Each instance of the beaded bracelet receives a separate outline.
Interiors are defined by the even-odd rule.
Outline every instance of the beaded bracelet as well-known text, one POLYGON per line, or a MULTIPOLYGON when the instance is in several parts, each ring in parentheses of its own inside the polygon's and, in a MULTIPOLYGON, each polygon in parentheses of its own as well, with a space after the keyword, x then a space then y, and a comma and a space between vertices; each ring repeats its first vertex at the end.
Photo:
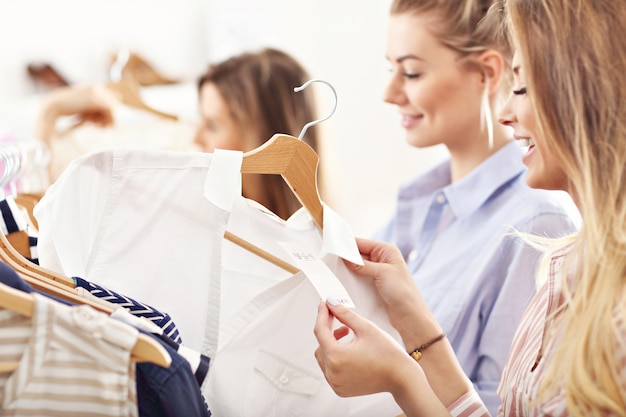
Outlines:
POLYGON ((422 352, 427 348, 433 344, 443 339, 446 335, 444 332, 436 337, 429 341, 421 345, 416 348, 410 353, 409 354, 415 361, 419 361, 420 360, 422 356, 422 352))

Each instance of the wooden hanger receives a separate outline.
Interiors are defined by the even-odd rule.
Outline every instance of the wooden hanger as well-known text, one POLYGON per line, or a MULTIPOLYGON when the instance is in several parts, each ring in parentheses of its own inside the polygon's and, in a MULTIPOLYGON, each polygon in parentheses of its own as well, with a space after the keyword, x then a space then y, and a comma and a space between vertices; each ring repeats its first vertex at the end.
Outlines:
POLYGON ((38 230, 38 223, 36 219, 33 214, 34 208, 39 201, 43 195, 43 193, 19 193, 13 198, 17 205, 25 209, 28 215, 31 224, 38 230))
POLYGON ((178 116, 163 112, 160 111, 146 104, 140 95, 140 87, 137 81, 129 77, 123 77, 120 81, 108 83, 106 87, 113 91, 124 104, 156 115, 171 120, 176 121, 178 120, 178 116))
MULTIPOLYGON (((319 164, 319 158, 315 151, 302 140, 308 128, 330 118, 335 112, 337 105, 337 95, 333 86, 325 80, 313 79, 308 81, 301 86, 294 88, 295 93, 301 91, 314 82, 321 82, 330 87, 334 96, 334 105, 330 114, 320 119, 307 123, 300 133, 298 138, 283 134, 276 134, 261 146, 244 154, 241 169, 241 173, 268 174, 281 175, 299 201, 309 212, 318 228, 323 229, 323 205, 319 194, 317 178, 317 172, 319 164)), ((224 238, 252 252, 287 271, 294 274, 300 270, 292 265, 287 263, 240 237, 226 231, 224 238)))
MULTIPOLYGON (((30 261, 17 251, 13 245, 3 233, 0 233, 0 260, 11 265, 15 269, 32 278, 41 280, 53 286, 64 288, 75 288, 75 283, 71 278, 57 273, 53 271, 40 266, 30 261)), ((28 239, 27 234, 25 239, 28 239)))
MULTIPOLYGON (((75 289, 74 281, 69 277, 62 276, 37 265, 27 260, 16 251, 7 240, 4 234, 0 232, 0 260, 9 266, 26 282, 36 290, 64 300, 74 304, 84 304, 109 315, 115 310, 115 306, 108 306, 104 303, 95 301, 78 295, 75 289)), ((146 335, 140 334, 137 343, 133 349, 133 354, 137 356, 138 361, 148 361, 166 367, 171 363, 171 357, 160 344, 146 335)), ((5 297, 3 290, 8 290, 9 296, 10 290, 17 291, 18 295, 26 294, 0 283, 0 306, 11 309, 21 314, 25 307, 23 302, 19 301, 20 297, 5 297)), ((31 314, 26 316, 32 316, 32 297, 30 297, 31 314)), ((6 369, 0 363, 0 370, 6 369)))
POLYGON ((302 205, 308 210, 317 226, 321 229, 323 228, 323 206, 318 192, 317 173, 319 162, 318 156, 310 146, 301 140, 289 135, 276 134, 261 146, 244 154, 241 169, 241 173, 268 174, 274 174, 281 175, 302 205))
MULTIPOLYGON (((131 351, 132 358, 139 362, 150 362, 163 367, 168 367, 171 363, 171 356, 158 342, 147 335, 140 333, 136 342, 131 351)), ((29 294, 0 283, 0 307, 16 312, 27 317, 32 317, 34 312, 34 298, 29 294)), ((0 372, 10 372, 15 370, 18 365, 17 361, 8 363, 0 363, 0 372)))
MULTIPOLYGON (((66 289, 71 288, 75 288, 74 280, 68 277, 38 265, 25 258, 25 250, 30 251, 30 246, 28 234, 24 231, 19 231, 6 236, 0 233, 0 259, 7 263, 11 262, 13 269, 18 270, 30 278, 42 281, 48 284, 66 289), (18 247, 26 247, 20 251, 18 247)), ((35 221, 33 213, 34 207, 41 197, 41 194, 18 194, 14 199, 17 205, 25 209, 31 222, 35 221)))
MULTIPOLYGON (((61 289, 69 289, 75 286, 72 279, 61 275, 46 269, 28 260, 19 252, 15 248, 6 236, 0 232, 0 260, 10 266, 18 273, 35 281, 33 284, 38 284, 37 281, 41 281, 49 287, 55 287, 61 289)), ((29 246, 27 233, 22 231, 20 235, 15 234, 21 232, 15 232, 12 237, 26 239, 26 245, 29 246)))
MULTIPOLYGON (((66 283, 62 283, 47 276, 39 275, 37 271, 43 269, 25 259, 18 254, 18 261, 7 255, 7 251, 11 251, 12 249, 6 240, 5 234, 0 233, 0 260, 8 265, 17 272, 19 276, 36 290, 64 300, 74 304, 84 304, 109 315, 113 312, 116 307, 112 306, 108 307, 105 303, 95 301, 78 295, 74 288, 74 283, 72 279, 64 276, 64 280, 71 283, 71 287, 66 283)), ((148 361, 167 368, 171 362, 171 357, 160 344, 146 335, 140 334, 137 342, 133 350, 133 354, 137 356, 137 360, 141 362, 148 361)), ((0 292, 0 306, 10 309, 10 305, 4 305, 5 298, 4 293, 0 292)), ((4 369, 0 363, 0 370, 4 369)))
MULTIPOLYGON (((244 153, 241 168, 241 173, 268 174, 281 175, 302 205, 308 210, 317 226, 321 229, 323 228, 323 206, 319 194, 317 184, 317 171, 319 159, 314 150, 306 143, 290 135, 276 134, 261 146, 251 151, 244 153)), ((299 269, 240 237, 226 231, 224 236, 228 240, 293 274, 298 273, 299 269)))

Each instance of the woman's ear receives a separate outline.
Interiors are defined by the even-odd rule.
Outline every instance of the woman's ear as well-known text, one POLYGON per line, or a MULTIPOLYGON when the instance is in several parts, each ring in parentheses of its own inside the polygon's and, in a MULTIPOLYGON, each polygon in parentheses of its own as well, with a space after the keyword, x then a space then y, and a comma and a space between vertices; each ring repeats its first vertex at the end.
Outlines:
POLYGON ((483 85, 488 82, 489 89, 488 94, 491 95, 497 91, 503 77, 503 73, 505 70, 505 65, 503 57, 496 51, 491 49, 481 53, 478 57, 476 62, 477 62, 482 71, 482 76, 481 80, 483 85))

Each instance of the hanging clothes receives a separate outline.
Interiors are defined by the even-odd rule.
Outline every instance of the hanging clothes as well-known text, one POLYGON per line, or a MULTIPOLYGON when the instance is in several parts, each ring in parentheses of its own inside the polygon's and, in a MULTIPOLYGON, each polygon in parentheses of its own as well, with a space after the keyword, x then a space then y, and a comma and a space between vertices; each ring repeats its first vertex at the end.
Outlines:
POLYGON ((345 266, 341 258, 360 263, 360 256, 348 225, 328 207, 324 207, 324 231, 319 231, 307 211, 301 210, 285 221, 241 196, 241 152, 223 151, 212 154, 188 154, 160 151, 114 149, 97 153, 75 160, 51 188, 34 211, 40 226, 40 263, 66 273, 82 276, 106 286, 159 306, 171 313, 179 325, 182 338, 199 342, 203 353, 211 356, 211 369, 202 390, 214 415, 315 416, 397 416, 401 411, 388 393, 340 399, 327 384, 313 356, 317 344, 312 331, 319 295, 303 273, 292 274, 222 238, 226 228, 283 260, 291 261, 278 242, 285 241, 303 245, 321 257, 348 290, 360 312, 389 332, 399 343, 400 339, 388 322, 383 303, 367 278, 354 276, 345 266), (169 297, 170 289, 181 297, 169 297))
POLYGON ((206 277, 220 273, 222 244, 228 213, 207 201, 204 196, 207 168, 211 163, 212 155, 203 153, 144 150, 113 149, 98 152, 76 159, 48 190, 34 210, 39 226, 38 252, 41 265, 69 276, 76 276, 167 311, 176 323, 183 341, 189 348, 201 351, 209 307, 207 303, 209 283, 206 277))
MULTIPOLYGON (((223 249, 221 276, 210 277, 215 302, 220 303, 219 317, 212 317, 214 326, 218 327, 218 345, 207 384, 203 385, 203 392, 214 415, 243 416, 260 415, 269 416, 395 416, 402 413, 388 393, 350 398, 338 398, 324 379, 314 356, 317 344, 311 327, 315 320, 320 297, 312 284, 302 272, 291 275, 238 246, 226 242, 223 249)), ((383 302, 377 295, 371 279, 356 276, 346 268, 341 258, 356 262, 361 261, 353 236, 344 220, 328 206, 324 204, 323 217, 324 230, 320 231, 307 211, 302 208, 285 222, 246 199, 237 191, 232 200, 231 212, 227 228, 233 233, 277 256, 285 256, 279 242, 295 243, 318 255, 339 279, 355 303, 357 311, 383 328, 399 341, 399 337, 388 321, 383 302)), ((227 172, 214 173, 213 178, 224 178, 227 172)), ((239 172, 237 166, 229 172, 239 172)), ((217 151, 215 157, 222 156, 217 151)))
MULTIPOLYGON (((52 362, 50 372, 58 378, 65 393, 60 399, 53 397, 59 393, 51 387, 53 394, 48 397, 49 402, 32 403, 39 411, 40 415, 52 416, 59 415, 69 416, 73 410, 82 415, 104 415, 88 413, 103 401, 110 403, 119 384, 108 385, 111 378, 108 374, 107 361, 102 362, 96 355, 96 363, 86 364, 75 352, 74 344, 67 340, 67 332, 60 334, 66 338, 59 344, 57 335, 49 332, 59 330, 59 325, 46 324, 46 331, 36 332, 25 328, 33 319, 5 310, 0 310, 0 362, 16 362, 20 366, 11 374, 0 374, 0 414, 12 411, 18 415, 22 415, 21 407, 30 407, 31 402, 24 403, 29 397, 24 386, 2 390, 6 383, 18 385, 31 382, 21 380, 20 373, 25 372, 23 362, 30 364, 38 361, 46 366, 53 357, 48 348, 52 342, 56 349, 72 357, 74 362, 52 362), (100 384, 101 391, 94 385, 91 391, 79 390, 75 396, 73 389, 76 384, 95 385, 88 378, 95 378, 104 382, 100 384), (87 371, 92 368, 96 372, 103 371, 101 375, 88 375, 74 379, 83 368, 87 371), (26 343, 34 353, 28 355, 23 354, 26 343), (77 363, 81 369, 73 370, 71 365, 77 363)), ((209 417, 211 414, 199 389, 208 371, 208 359, 192 352, 163 335, 158 327, 149 322, 141 323, 140 319, 120 308, 110 316, 116 320, 107 320, 106 316, 86 306, 73 306, 67 302, 56 300, 45 293, 35 295, 50 300, 49 306, 62 305, 80 318, 80 326, 75 329, 76 337, 87 339, 78 341, 78 345, 93 345, 101 336, 103 326, 111 326, 118 330, 128 328, 131 333, 136 334, 135 326, 142 332, 155 337, 171 358, 171 363, 167 368, 148 362, 136 363, 134 375, 136 382, 130 381, 129 398, 132 415, 137 415, 136 408, 140 417, 209 417), (98 329, 86 319, 98 316, 100 325, 98 329), (79 332, 84 327, 89 328, 88 332, 79 332)), ((0 283, 27 293, 34 293, 33 288, 25 282, 7 265, 0 261, 0 283)), ((50 373, 36 372, 33 381, 41 386, 35 388, 37 395, 44 392, 42 388, 48 383, 46 376, 50 377, 50 373)), ((102 352, 90 349, 90 354, 97 355, 102 352)), ((52 379, 53 386, 57 379, 52 379)), ((117 357, 106 358, 113 360, 117 357)))
POLYGON ((18 416, 26 415, 67 416, 75 415, 106 416, 138 416, 136 394, 135 363, 130 360, 130 352, 137 339, 138 331, 114 320, 88 306, 69 307, 34 292, 35 312, 31 319, 8 310, 0 310, 0 361, 18 361, 18 367, 13 373, 0 375, 0 402, 2 413, 18 416))

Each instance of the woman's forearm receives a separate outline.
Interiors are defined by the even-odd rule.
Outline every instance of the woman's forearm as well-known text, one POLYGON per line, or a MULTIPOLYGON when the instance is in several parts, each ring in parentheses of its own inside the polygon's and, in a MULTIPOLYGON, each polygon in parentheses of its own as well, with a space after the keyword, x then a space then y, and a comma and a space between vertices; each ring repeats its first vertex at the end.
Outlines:
POLYGON ((50 103, 49 99, 45 98, 42 102, 37 120, 35 126, 34 137, 49 145, 55 132, 56 126, 56 122, 59 116, 52 105, 50 103))
MULTIPOLYGON (((447 407, 463 395, 470 391, 473 387, 471 382, 462 369, 448 340, 444 337, 431 345, 423 351, 418 363, 422 368, 430 386, 441 402, 447 407)), ((417 297, 413 305, 404 311, 403 318, 392 323, 399 333, 407 350, 407 355, 417 347, 437 338, 442 333, 442 329, 425 305, 421 297, 417 297)))

